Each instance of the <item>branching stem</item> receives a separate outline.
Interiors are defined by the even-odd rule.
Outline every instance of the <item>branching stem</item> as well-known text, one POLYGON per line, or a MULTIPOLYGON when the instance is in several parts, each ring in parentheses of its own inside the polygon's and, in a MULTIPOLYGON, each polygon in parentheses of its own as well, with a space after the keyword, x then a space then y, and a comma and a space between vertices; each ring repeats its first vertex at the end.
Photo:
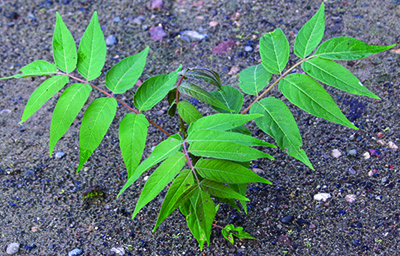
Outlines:
POLYGON ((188 165, 195 177, 197 181, 198 185, 200 185, 200 182, 195 171, 195 169, 193 165, 192 161, 190 157, 187 149, 186 146, 187 141, 185 140, 184 139, 183 146, 183 152, 187 160, 188 165))

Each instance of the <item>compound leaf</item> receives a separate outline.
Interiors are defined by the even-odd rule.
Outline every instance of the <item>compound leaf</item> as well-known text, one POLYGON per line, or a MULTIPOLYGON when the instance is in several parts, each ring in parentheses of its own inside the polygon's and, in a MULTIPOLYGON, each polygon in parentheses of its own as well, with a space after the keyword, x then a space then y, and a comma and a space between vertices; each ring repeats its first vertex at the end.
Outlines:
POLYGON ((204 191, 212 196, 215 196, 221 198, 229 198, 241 200, 250 201, 249 199, 242 195, 238 193, 229 187, 225 185, 222 183, 206 179, 205 179, 200 182, 201 186, 204 191))
POLYGON ((254 160, 260 158, 265 158, 274 159, 273 157, 265 153, 252 148, 247 146, 232 142, 218 141, 200 141, 198 142, 194 142, 189 145, 189 150, 193 155, 205 157, 211 157, 221 159, 225 159, 229 160, 242 162, 254 160))
POLYGON ((89 96, 92 89, 90 85, 86 84, 75 84, 65 89, 65 90, 60 97, 54 109, 51 122, 50 133, 50 141, 49 152, 51 157, 53 151, 56 144, 59 140, 67 131, 80 111, 83 107, 89 96))
POLYGON ((106 53, 106 44, 104 38, 104 36, 98 21, 97 12, 94 12, 90 22, 81 39, 78 50, 78 58, 77 69, 79 73, 89 81, 94 79, 101 75, 101 71, 105 63, 106 53))
POLYGON ((320 57, 335 60, 355 60, 364 58, 369 56, 389 49, 395 46, 395 44, 387 46, 370 45, 362 41, 349 37, 336 37, 328 40, 321 44, 313 56, 320 57))
POLYGON ((254 103, 249 111, 254 114, 262 114, 265 116, 263 117, 255 119, 256 125, 267 134, 276 140, 278 146, 288 154, 293 157, 301 161, 313 170, 314 169, 302 147, 302 141, 298 127, 291 112, 284 102, 273 97, 263 98, 261 101, 254 103))
POLYGON ((317 117, 323 118, 329 121, 344 125, 350 128, 357 129, 344 115, 331 97, 319 83, 307 75, 295 73, 297 74, 290 74, 280 81, 279 88, 287 99, 295 105, 307 112, 317 117))
POLYGON ((181 65, 178 69, 168 75, 163 74, 152 77, 146 80, 139 88, 136 92, 134 99, 134 103, 137 108, 141 110, 145 111, 150 109, 163 99, 173 87, 174 87, 179 75, 178 73, 181 69, 181 65))
POLYGON ((127 113, 123 119, 120 123, 119 128, 119 140, 121 152, 125 165, 127 169, 128 177, 133 173, 139 164, 144 150, 147 136, 149 123, 148 122, 144 115, 141 114, 127 113))
POLYGON ((36 76, 42 76, 55 74, 57 72, 57 68, 55 65, 43 60, 39 60, 31 63, 21 68, 20 71, 23 74, 16 74, 12 76, 8 77, 0 78, 0 79, 21 78, 36 76))
POLYGON ((234 111, 233 112, 213 106, 211 106, 213 109, 220 113, 238 113, 240 110, 243 104, 243 96, 241 92, 237 89, 231 86, 222 86, 222 90, 214 91, 209 92, 229 109, 234 111))
POLYGON ((45 81, 33 92, 28 101, 22 116, 20 123, 24 122, 30 117, 38 110, 52 97, 67 84, 69 80, 67 76, 53 76, 45 81))
POLYGON ((230 161, 215 159, 200 159, 195 165, 196 170, 202 177, 206 179, 211 180, 218 182, 232 184, 255 183, 259 182, 261 183, 272 184, 271 182, 259 176, 251 170, 239 164, 230 161))
POLYGON ((347 92, 358 95, 362 95, 377 99, 381 99, 371 92, 360 82, 358 78, 353 75, 349 70, 334 61, 327 59, 317 57, 303 62, 302 67, 305 72, 314 78, 326 84, 347 92))
POLYGON ((179 115, 186 123, 191 124, 191 123, 196 121, 201 118, 202 118, 202 114, 191 104, 187 101, 180 101, 178 104, 178 111, 179 115))
POLYGON ((233 244, 234 244, 234 241, 233 236, 235 236, 240 239, 257 239, 253 237, 248 233, 243 231, 243 227, 235 227, 233 224, 229 224, 223 229, 221 231, 225 239, 226 239, 233 244))
POLYGON ((132 218, 132 220, 143 207, 157 196, 179 172, 185 164, 185 156, 182 152, 178 152, 166 159, 154 172, 149 178, 146 183, 141 193, 138 201, 135 208, 132 218))
POLYGON ((239 86, 244 93, 251 95, 256 95, 266 87, 272 76, 264 67, 261 63, 257 65, 251 66, 241 71, 239 78, 239 86))
POLYGON ((57 68, 67 73, 71 73, 76 68, 77 62, 77 56, 76 47, 74 39, 72 35, 64 23, 59 13, 57 11, 56 25, 54 30, 53 39, 53 55, 57 68))
POLYGON ((153 231, 154 232, 157 228, 157 227, 179 206, 175 204, 179 201, 177 199, 194 183, 194 179, 191 170, 186 169, 181 171, 174 181, 172 183, 164 199, 159 213, 158 218, 153 231))
POLYGON ((279 27, 275 31, 265 34, 260 40, 260 53, 262 61, 262 64, 268 72, 275 74, 281 74, 285 67, 288 61, 289 57, 289 44, 287 39, 283 32, 279 27))
POLYGON ((115 94, 120 94, 125 92, 130 89, 134 86, 141 75, 145 66, 148 53, 150 47, 146 47, 143 51, 137 54, 123 59, 109 70, 106 75, 105 82, 106 87, 111 90, 115 94))
POLYGON ((298 57, 303 59, 311 53, 318 45, 322 40, 325 28, 324 3, 321 3, 321 7, 313 17, 301 28, 296 37, 294 45, 294 52, 298 57))
POLYGON ((159 163, 175 153, 181 150, 182 144, 182 138, 177 134, 171 136, 167 139, 156 146, 150 156, 146 159, 135 169, 133 173, 128 173, 128 180, 117 196, 118 197, 146 171, 155 165, 159 163))
POLYGON ((107 98, 103 97, 94 100, 85 111, 82 121, 79 138, 80 150, 80 158, 78 167, 77 172, 82 168, 84 164, 101 142, 113 120, 115 116, 117 108, 117 101, 113 98, 107 98))

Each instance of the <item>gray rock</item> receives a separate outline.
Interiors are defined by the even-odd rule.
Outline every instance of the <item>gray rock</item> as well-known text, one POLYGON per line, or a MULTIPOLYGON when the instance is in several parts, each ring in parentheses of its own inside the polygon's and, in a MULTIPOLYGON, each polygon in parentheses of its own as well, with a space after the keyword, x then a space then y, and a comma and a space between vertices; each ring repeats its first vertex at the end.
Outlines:
POLYGON ((250 46, 245 46, 244 50, 247 52, 252 52, 253 50, 254 49, 250 46))
POLYGON ((107 37, 105 41, 107 46, 112 46, 117 44, 118 42, 117 38, 115 36, 111 35, 107 37))
POLYGON ((351 151, 350 149, 347 153, 349 154, 347 155, 354 156, 357 154, 357 150, 353 149, 351 151))
POLYGON ((115 17, 113 20, 113 21, 118 23, 119 22, 121 21, 120 17, 115 17))
POLYGON ((84 252, 80 249, 76 248, 74 249, 68 253, 68 256, 77 256, 82 254, 84 252))
POLYGON ((28 170, 24 172, 23 175, 23 176, 28 177, 33 177, 35 174, 36 173, 32 170, 28 170))
POLYGON ((139 25, 141 25, 144 20, 145 22, 145 17, 143 15, 139 15, 139 16, 132 20, 132 23, 139 25))
POLYGON ((10 255, 16 254, 18 252, 20 244, 18 243, 12 243, 8 245, 6 251, 7 254, 10 255))
POLYGON ((56 159, 60 159, 64 157, 66 154, 65 152, 61 151, 60 151, 56 153, 55 156, 56 159))

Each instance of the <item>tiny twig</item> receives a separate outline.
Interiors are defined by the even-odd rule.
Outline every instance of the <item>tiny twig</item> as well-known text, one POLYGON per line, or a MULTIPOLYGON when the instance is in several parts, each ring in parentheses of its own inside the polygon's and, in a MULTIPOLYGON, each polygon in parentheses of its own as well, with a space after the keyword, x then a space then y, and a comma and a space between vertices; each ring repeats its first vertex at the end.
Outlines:
POLYGON ((187 149, 186 146, 186 142, 188 141, 184 140, 183 145, 183 152, 187 160, 188 165, 191 170, 193 173, 196 179, 198 184, 200 185, 200 182, 195 171, 195 169, 193 165, 187 149))
POLYGON ((212 225, 217 228, 224 229, 224 228, 218 225, 213 223, 212 225))

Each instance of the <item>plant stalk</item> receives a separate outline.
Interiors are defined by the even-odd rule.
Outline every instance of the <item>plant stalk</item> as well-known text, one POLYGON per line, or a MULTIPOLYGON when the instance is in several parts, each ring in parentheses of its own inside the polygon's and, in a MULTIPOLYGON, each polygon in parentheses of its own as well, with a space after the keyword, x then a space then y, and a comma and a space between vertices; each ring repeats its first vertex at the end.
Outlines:
POLYGON ((184 139, 183 146, 183 152, 187 160, 187 162, 189 167, 193 173, 197 181, 198 185, 200 185, 200 182, 195 171, 195 169, 193 165, 187 149, 186 146, 187 141, 185 140, 184 139))

